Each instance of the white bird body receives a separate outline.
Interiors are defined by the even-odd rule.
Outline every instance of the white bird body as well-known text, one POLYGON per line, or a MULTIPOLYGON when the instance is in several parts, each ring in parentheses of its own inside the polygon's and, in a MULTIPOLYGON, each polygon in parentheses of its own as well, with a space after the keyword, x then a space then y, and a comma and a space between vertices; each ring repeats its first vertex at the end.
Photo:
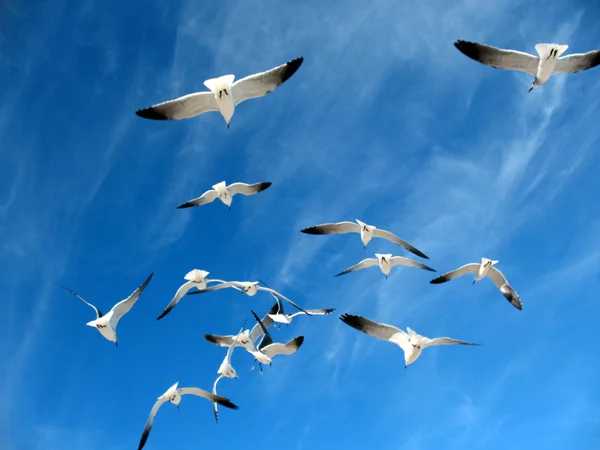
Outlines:
POLYGON ((225 120, 228 127, 235 111, 234 93, 232 87, 236 75, 229 74, 223 76, 206 80, 203 84, 214 94, 215 100, 219 111, 225 120))
POLYGON ((482 258, 482 262, 476 275, 474 279, 474 283, 480 280, 486 276, 489 272, 492 266, 498 263, 500 261, 495 260, 491 260, 486 258, 482 258))
POLYGON ((114 305, 110 311, 105 315, 96 307, 78 294, 62 285, 62 287, 69 292, 95 310, 97 318, 86 323, 86 325, 96 328, 104 338, 118 346, 117 326, 121 318, 131 309, 143 292, 153 276, 152 272, 147 278, 130 296, 114 305))
POLYGON ((340 318, 346 324, 366 334, 370 335, 379 339, 391 342, 397 345, 403 350, 405 363, 405 368, 416 361, 420 356, 425 348, 433 346, 444 345, 471 345, 478 346, 479 344, 444 337, 432 339, 423 336, 408 327, 406 332, 393 326, 379 323, 361 316, 347 314, 343 314, 340 318))

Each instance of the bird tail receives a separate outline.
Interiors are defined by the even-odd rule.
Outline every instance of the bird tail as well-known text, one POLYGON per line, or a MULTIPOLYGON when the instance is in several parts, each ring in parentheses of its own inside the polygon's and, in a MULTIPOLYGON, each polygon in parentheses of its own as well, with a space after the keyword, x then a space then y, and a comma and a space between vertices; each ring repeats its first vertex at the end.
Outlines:
POLYGON ((568 49, 568 45, 562 45, 550 43, 540 43, 535 46, 537 52, 541 60, 546 59, 550 56, 551 51, 555 50, 557 51, 556 58, 558 58, 568 49))

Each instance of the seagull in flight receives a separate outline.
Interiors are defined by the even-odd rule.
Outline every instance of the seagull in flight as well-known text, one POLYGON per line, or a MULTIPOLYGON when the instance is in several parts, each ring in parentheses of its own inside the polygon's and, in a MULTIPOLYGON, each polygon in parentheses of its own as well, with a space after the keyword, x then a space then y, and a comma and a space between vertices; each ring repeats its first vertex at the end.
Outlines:
POLYGON ((382 238, 387 240, 395 244, 403 247, 410 252, 422 258, 429 259, 426 255, 409 243, 401 239, 389 231, 379 229, 372 225, 369 225, 357 219, 355 223, 351 222, 329 223, 314 226, 301 230, 302 233, 314 235, 327 235, 336 234, 359 233, 365 249, 373 237, 382 238))
POLYGON ((406 332, 396 327, 376 322, 361 316, 347 314, 343 314, 340 318, 346 324, 358 330, 382 340, 391 342, 399 346, 404 351, 405 367, 406 368, 417 360, 425 348, 433 346, 446 345, 470 345, 479 346, 479 344, 454 339, 446 337, 442 337, 431 339, 418 334, 408 327, 406 332))
MULTIPOLYGON (((262 328, 259 323, 256 323, 252 329, 247 329, 235 335, 217 335, 205 334, 204 336, 206 340, 213 344, 223 347, 229 347, 232 345, 243 347, 249 352, 256 351, 256 346, 254 344, 263 333, 262 328)), ((276 302, 266 315, 261 320, 262 324, 267 330, 274 322, 271 316, 277 312, 278 304, 276 302)))
MULTIPOLYGON (((237 379, 238 377, 237 373, 235 369, 231 364, 231 360, 232 354, 236 346, 238 339, 244 328, 245 321, 238 334, 234 340, 229 346, 226 355, 221 364, 217 372, 218 376, 214 382, 212 394, 217 396, 217 385, 221 378, 237 379)), ((214 402, 213 404, 215 421, 218 423, 218 403, 214 402)))
POLYGON ((208 283, 223 283, 223 280, 213 279, 206 279, 210 272, 198 269, 194 269, 185 275, 184 280, 189 280, 179 288, 173 298, 162 313, 156 318, 159 320, 166 316, 179 302, 189 290, 196 288, 200 290, 206 288, 208 283))
POLYGON ((568 49, 568 45, 563 45, 551 43, 539 43, 535 45, 537 56, 527 53, 514 50, 501 49, 489 45, 461 40, 457 40, 454 45, 458 50, 468 57, 483 64, 496 68, 526 72, 535 77, 529 91, 545 84, 551 75, 559 73, 574 73, 590 69, 600 64, 600 51, 596 50, 585 53, 573 54, 562 57, 560 56, 568 49))
POLYGON ((150 107, 142 109, 136 111, 136 115, 145 119, 160 120, 174 120, 190 118, 209 111, 219 111, 225 120, 228 129, 237 105, 246 100, 263 96, 271 92, 291 77, 299 68, 304 60, 302 56, 272 69, 245 77, 235 82, 235 75, 230 74, 206 80, 203 84, 210 90, 190 94, 171 100, 156 104, 150 107))
POLYGON ((430 281, 431 284, 440 284, 469 273, 475 273, 473 284, 487 276, 492 280, 494 284, 512 305, 519 310, 523 309, 521 299, 517 293, 508 282, 506 278, 498 269, 494 267, 499 261, 482 258, 482 263, 473 263, 467 264, 455 270, 446 273, 437 278, 430 281))
MULTIPOLYGON (((280 328, 281 324, 285 324, 289 325, 292 321, 295 316, 302 315, 326 315, 330 314, 336 310, 334 309, 312 309, 304 311, 300 311, 290 314, 286 314, 284 310, 284 306, 280 299, 276 295, 272 294, 276 301, 275 305, 271 309, 267 315, 271 319, 278 324, 277 328, 280 328)), ((268 329, 268 325, 265 324, 265 320, 263 317, 262 321, 268 329)))
POLYGON ((230 281, 211 286, 206 288, 188 293, 187 295, 201 294, 227 288, 233 288, 249 296, 254 296, 260 290, 268 292, 286 301, 299 310, 304 312, 305 314, 310 315, 310 313, 308 313, 291 300, 274 290, 265 286, 259 286, 260 281, 248 282, 230 281))
POLYGON ((263 336, 255 351, 249 351, 255 358, 252 368, 254 370, 254 365, 258 360, 261 376, 263 373, 262 364, 272 364, 272 359, 277 355, 290 355, 295 353, 301 346, 304 340, 304 336, 299 336, 289 341, 285 344, 279 343, 274 343, 270 334, 262 322, 255 313, 251 309, 251 312, 262 330, 263 336))
POLYGON ((435 270, 421 263, 399 256, 392 256, 392 254, 379 254, 375 253, 376 258, 368 258, 353 266, 348 268, 341 272, 335 275, 335 277, 359 270, 378 265, 387 279, 392 267, 399 265, 404 265, 404 266, 420 268, 426 270, 435 272, 435 270))
POLYGON ((154 418, 162 404, 168 401, 172 403, 178 408, 183 395, 190 394, 200 397, 203 397, 212 402, 216 402, 225 407, 238 410, 240 408, 225 397, 214 395, 202 389, 193 387, 183 388, 179 388, 177 382, 158 398, 151 411, 146 423, 139 443, 138 450, 141 450, 144 446, 147 440, 153 424, 154 418))
POLYGON ((152 278, 153 272, 148 277, 130 296, 114 305, 112 309, 105 315, 95 306, 76 293, 65 286, 61 286, 76 297, 95 310, 96 314, 96 319, 87 323, 88 326, 97 328, 103 337, 112 342, 118 346, 116 329, 119 321, 134 305, 152 278))
POLYGON ((270 187, 272 183, 270 182, 260 182, 252 184, 248 184, 240 182, 233 183, 227 186, 225 180, 212 186, 212 189, 207 191, 199 197, 191 200, 181 205, 177 206, 178 209, 188 208, 207 204, 212 202, 218 198, 219 200, 230 208, 234 195, 239 194, 247 196, 253 195, 263 191, 270 187))

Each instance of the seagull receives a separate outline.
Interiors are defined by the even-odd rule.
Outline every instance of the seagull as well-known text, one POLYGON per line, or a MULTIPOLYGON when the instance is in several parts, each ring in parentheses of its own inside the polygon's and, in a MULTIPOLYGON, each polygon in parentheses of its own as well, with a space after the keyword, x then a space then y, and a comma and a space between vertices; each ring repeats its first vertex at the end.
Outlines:
MULTIPOLYGON (((254 343, 263 333, 262 328, 258 322, 251 330, 247 329, 236 335, 227 335, 223 336, 219 335, 204 334, 205 339, 211 343, 223 347, 229 347, 233 344, 236 346, 244 347, 249 352, 257 350, 254 343)), ((278 306, 276 302, 273 306, 261 321, 264 327, 268 329, 274 322, 270 316, 276 313, 278 306)))
POLYGON ((251 368, 254 369, 254 365, 258 360, 261 376, 263 373, 262 364, 272 364, 272 359, 277 355, 290 355, 295 353, 301 346, 304 340, 304 336, 299 336, 291 340, 285 344, 279 343, 274 343, 270 334, 262 322, 255 313, 251 309, 251 312, 257 321, 263 332, 263 336, 255 351, 249 351, 256 358, 251 368))
POLYGON ((225 120, 228 129, 237 105, 246 100, 263 96, 274 90, 292 76, 299 68, 303 61, 303 56, 292 60, 284 64, 264 72, 254 74, 241 79, 234 83, 235 75, 230 74, 204 81, 204 85, 210 90, 190 94, 136 111, 136 115, 146 119, 159 120, 174 120, 190 118, 209 111, 219 111, 225 120))
POLYGON ((361 239, 365 248, 373 237, 382 238, 403 247, 412 253, 426 259, 430 259, 426 255, 417 249, 411 244, 401 239, 389 231, 379 229, 372 225, 369 225, 357 219, 355 223, 351 222, 329 223, 313 226, 300 231, 306 234, 317 235, 346 234, 349 233, 360 233, 361 239))
MULTIPOLYGON (((275 305, 267 315, 274 322, 278 322, 278 328, 280 328, 281 324, 285 324, 289 325, 292 321, 294 316, 303 315, 326 315, 330 314, 336 310, 334 309, 315 309, 304 311, 300 311, 290 314, 285 314, 283 304, 280 300, 276 295, 272 294, 276 301, 275 305)), ((265 320, 265 319, 262 320, 264 325, 265 320)), ((268 325, 265 325, 268 329, 268 325)))
POLYGON ((378 265, 387 279, 392 267, 398 265, 402 265, 419 268, 426 270, 435 272, 435 270, 421 263, 399 256, 392 256, 392 254, 381 254, 375 253, 376 258, 368 258, 353 266, 335 275, 335 277, 359 270, 378 265))
POLYGON ((479 344, 454 339, 446 337, 442 337, 431 339, 418 334, 407 326, 407 333, 396 327, 376 322, 361 316, 347 314, 343 314, 340 318, 346 324, 358 330, 382 340, 391 342, 399 346, 404 351, 405 368, 416 361, 424 349, 428 347, 442 345, 470 345, 479 346, 479 344))
POLYGON ((274 290, 265 286, 259 286, 260 281, 248 282, 230 281, 232 282, 225 282, 192 292, 188 292, 188 295, 200 294, 226 288, 233 288, 249 296, 254 296, 260 290, 268 292, 288 302, 299 310, 309 314, 292 301, 286 297, 274 290))
POLYGON ((206 279, 210 272, 198 269, 194 269, 187 273, 183 279, 189 280, 179 288, 173 298, 162 313, 157 318, 158 321, 165 316, 174 308, 190 289, 196 288, 198 289, 202 289, 206 288, 208 283, 223 283, 223 280, 213 279, 206 279))
POLYGON ((143 448, 147 440, 152 427, 155 416, 162 404, 168 401, 172 403, 178 408, 183 395, 190 394, 205 398, 212 402, 216 402, 225 407, 238 410, 240 408, 225 397, 214 395, 202 389, 193 387, 185 388, 178 388, 178 382, 177 382, 172 386, 163 394, 158 399, 151 411, 143 431, 138 448, 140 450, 143 448))
POLYGON ((545 84, 552 75, 558 73, 574 73, 590 69, 600 64, 600 51, 596 50, 585 53, 573 54, 562 57, 560 56, 568 49, 568 45, 563 45, 551 43, 539 43, 534 46, 538 56, 519 51, 502 49, 483 44, 461 40, 457 40, 454 45, 458 50, 470 58, 483 64, 496 68, 508 70, 516 70, 528 73, 535 77, 529 91, 545 84))
MULTIPOLYGON (((217 396, 217 385, 220 379, 224 377, 232 379, 237 379, 238 377, 237 373, 235 369, 231 364, 231 360, 232 354, 236 346, 238 339, 244 328, 245 321, 238 334, 234 340, 228 348, 226 355, 221 364, 217 372, 218 376, 214 382, 212 394, 217 396)), ((215 420, 218 424, 218 403, 214 402, 213 404, 215 420)))
POLYGON ((112 342, 118 347, 116 328, 120 319, 132 308, 152 278, 153 272, 148 277, 130 296, 114 305, 112 309, 105 315, 95 306, 76 293, 64 286, 60 286, 75 296, 94 309, 96 313, 96 319, 87 323, 86 325, 97 328, 103 337, 112 342))
POLYGON ((225 180, 212 186, 212 189, 207 191, 199 197, 189 201, 181 205, 177 206, 177 209, 188 208, 207 204, 212 202, 218 198, 231 209, 232 200, 234 195, 239 194, 247 196, 256 194, 265 190, 271 186, 272 182, 260 182, 252 184, 248 184, 239 182, 234 183, 227 186, 225 180))
POLYGON ((492 279, 494 284, 511 304, 519 310, 523 309, 522 303, 520 298, 516 291, 511 287, 506 278, 496 267, 492 267, 500 261, 483 258, 481 263, 473 263, 467 264, 453 271, 448 272, 435 279, 430 281, 431 284, 440 284, 469 273, 476 273, 473 284, 487 276, 492 279))

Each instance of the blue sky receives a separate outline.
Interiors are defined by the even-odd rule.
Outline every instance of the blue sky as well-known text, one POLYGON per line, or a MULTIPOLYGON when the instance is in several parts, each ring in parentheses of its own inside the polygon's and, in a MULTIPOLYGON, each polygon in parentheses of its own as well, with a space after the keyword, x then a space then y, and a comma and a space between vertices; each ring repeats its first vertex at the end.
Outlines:
POLYGON ((492 69, 465 58, 451 44, 458 38, 532 52, 537 42, 567 43, 571 53, 598 49, 600 7, 593 2, 479 1, 330 1, 184 1, 3 2, 0 8, 0 281, 4 294, 0 306, 0 390, 0 449, 135 449, 152 403, 173 383, 210 389, 225 350, 206 343, 203 333, 233 334, 254 308, 260 316, 272 305, 269 295, 250 298, 224 292, 186 298, 166 319, 155 321, 191 268, 205 269, 217 278, 264 281, 307 308, 335 307, 334 316, 299 319, 273 336, 280 341, 304 334, 305 344, 293 357, 276 359, 262 376, 249 370, 253 358, 238 349, 232 359, 241 379, 221 381, 219 391, 240 406, 240 411, 223 411, 216 426, 208 401, 184 398, 180 410, 166 404, 159 412, 146 449, 231 448, 349 449, 414 450, 447 449, 591 449, 600 446, 598 341, 599 337, 600 205, 597 201, 600 133, 600 69, 554 78, 528 95, 531 76, 492 69), (393 271, 388 280, 375 268, 333 279, 334 274, 378 251, 409 256, 398 247, 375 239, 365 251, 356 236, 307 236, 298 231, 308 225, 356 218, 393 231, 431 256, 428 264, 442 272, 485 257, 494 258, 524 301, 522 313, 510 306, 487 280, 473 286, 465 279, 439 286, 429 285, 430 273, 411 269, 393 271), (301 55, 306 59, 296 75, 269 96, 240 105, 229 130, 216 112, 186 121, 154 122, 135 117, 135 109, 201 89, 203 80, 231 72, 240 77, 279 65, 301 55), (356 332, 337 319, 346 311, 433 336, 448 336, 486 344, 482 347, 430 348, 406 371, 400 349, 356 332), (64 283, 105 310, 130 293, 151 271, 155 274, 143 296, 119 325, 119 349, 85 325, 94 312, 59 287, 64 283), (188 210, 174 209, 219 181, 272 181, 270 190, 251 198, 236 198, 230 211, 221 203, 188 210))

